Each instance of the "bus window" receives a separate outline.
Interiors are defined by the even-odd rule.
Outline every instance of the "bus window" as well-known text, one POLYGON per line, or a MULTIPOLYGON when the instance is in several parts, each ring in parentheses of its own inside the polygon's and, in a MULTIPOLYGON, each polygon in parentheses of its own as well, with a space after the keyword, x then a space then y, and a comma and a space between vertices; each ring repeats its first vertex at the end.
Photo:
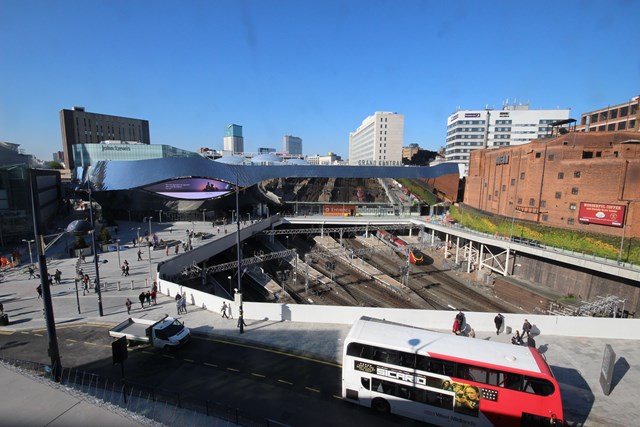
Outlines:
POLYGON ((525 377, 524 387, 523 389, 525 392, 543 396, 547 396, 552 395, 555 389, 552 383, 545 379, 529 377, 525 377))
POLYGON ((370 379, 365 377, 361 377, 361 384, 365 389, 369 390, 370 388, 370 379))
POLYGON ((403 352, 401 353, 400 354, 399 365, 404 367, 411 368, 415 368, 415 355, 411 353, 407 353, 403 352))
POLYGON ((431 372, 448 376, 454 376, 454 363, 446 361, 432 358, 431 360, 430 358, 429 369, 426 369, 431 372))
POLYGON ((522 375, 518 374, 510 373, 505 373, 505 376, 504 387, 513 390, 521 390, 522 382, 523 378, 522 375))
POLYGON ((505 373, 498 371, 492 370, 488 370, 487 384, 495 386, 504 387, 505 387, 504 382, 505 384, 505 373))
POLYGON ((347 348, 347 355, 355 357, 359 357, 363 358, 370 359, 371 350, 371 346, 366 345, 359 343, 354 343, 349 344, 347 348))
POLYGON ((469 366, 468 369, 468 379, 472 381, 478 382, 486 384, 487 382, 487 371, 486 369, 477 367, 469 366))

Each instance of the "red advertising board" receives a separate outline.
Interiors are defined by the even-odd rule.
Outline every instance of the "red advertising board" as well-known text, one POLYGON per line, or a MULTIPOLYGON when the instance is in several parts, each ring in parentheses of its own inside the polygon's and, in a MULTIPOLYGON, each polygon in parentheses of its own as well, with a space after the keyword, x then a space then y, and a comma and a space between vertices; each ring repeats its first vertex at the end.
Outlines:
POLYGON ((596 224, 619 227, 623 227, 626 205, 605 204, 581 202, 579 212, 579 222, 586 223, 596 224))
POLYGON ((357 207, 353 205, 323 205, 323 215, 328 216, 349 216, 353 215, 357 207))

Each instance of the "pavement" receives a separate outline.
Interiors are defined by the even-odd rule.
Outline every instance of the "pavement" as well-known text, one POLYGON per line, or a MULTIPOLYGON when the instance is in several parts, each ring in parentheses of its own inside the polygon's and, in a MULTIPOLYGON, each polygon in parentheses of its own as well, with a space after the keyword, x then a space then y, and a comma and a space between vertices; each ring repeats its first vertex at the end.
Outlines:
MULTIPOLYGON (((576 426, 622 426, 637 425, 640 418, 640 405, 635 404, 640 386, 640 353, 637 341, 550 336, 541 335, 535 338, 538 348, 545 356, 561 386, 565 418, 576 426), (606 343, 611 345, 616 354, 612 391, 608 396, 603 393, 599 380, 606 343)), ((158 294, 158 305, 141 309, 138 300, 139 293, 148 286, 149 270, 148 254, 143 251, 143 261, 137 261, 137 248, 120 247, 120 262, 129 261, 131 276, 122 278, 116 251, 102 254, 100 259, 109 261, 100 266, 101 281, 106 282, 106 288, 102 293, 104 316, 99 316, 96 293, 83 296, 81 288, 77 298, 74 279, 76 259, 49 260, 48 265, 49 272, 62 271, 62 283, 51 288, 56 325, 80 323, 115 325, 128 317, 125 306, 126 298, 135 304, 130 316, 158 318, 165 313, 176 315, 174 299, 158 294)), ((239 333, 235 320, 223 319, 220 314, 188 305, 188 312, 178 317, 195 333, 271 347, 276 343, 278 349, 340 364, 343 342, 349 330, 349 325, 282 321, 248 320, 244 335, 239 333)), ((86 425, 86 420, 110 420, 103 425, 153 425, 150 420, 142 420, 131 414, 115 413, 101 405, 90 402, 65 390, 0 364, 0 384, 10 385, 21 392, 6 393, 0 401, 0 408, 4 414, 10 413, 19 425, 86 425), (27 397, 26 402, 52 402, 51 404, 23 405, 16 400, 27 397), (103 418, 105 410, 112 418, 103 418)), ((41 303, 35 290, 40 280, 29 278, 24 265, 4 272, 4 279, 0 284, 0 299, 11 324, 0 327, 0 334, 13 334, 21 331, 46 328, 41 303)), ((153 231, 163 240, 184 238, 187 230, 216 232, 211 223, 193 222, 152 223, 153 231)), ((123 242, 130 242, 140 226, 142 231, 149 226, 145 223, 126 223, 119 226, 119 236, 123 242)), ((510 336, 479 332, 475 338, 510 342, 510 336)), ((152 264, 174 256, 174 251, 152 251, 152 264)), ((207 244, 207 239, 193 245, 207 244)), ((93 257, 87 256, 86 263, 90 263, 93 257)))

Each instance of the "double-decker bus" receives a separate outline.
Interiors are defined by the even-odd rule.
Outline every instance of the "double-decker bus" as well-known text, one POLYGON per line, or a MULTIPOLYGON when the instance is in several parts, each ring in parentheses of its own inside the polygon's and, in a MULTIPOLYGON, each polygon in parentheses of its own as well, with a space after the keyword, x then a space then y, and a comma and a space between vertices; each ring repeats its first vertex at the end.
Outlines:
POLYGON ((491 426, 563 426, 563 411, 559 386, 543 356, 534 348, 451 335, 362 316, 352 327, 344 343, 342 379, 342 396, 345 400, 372 408, 380 412, 392 413, 438 425, 491 426))
POLYGON ((420 264, 424 262, 424 255, 418 250, 409 246, 405 241, 384 230, 380 229, 376 231, 376 236, 387 245, 390 247, 406 256, 406 251, 409 250, 409 258, 411 263, 416 264, 420 264))

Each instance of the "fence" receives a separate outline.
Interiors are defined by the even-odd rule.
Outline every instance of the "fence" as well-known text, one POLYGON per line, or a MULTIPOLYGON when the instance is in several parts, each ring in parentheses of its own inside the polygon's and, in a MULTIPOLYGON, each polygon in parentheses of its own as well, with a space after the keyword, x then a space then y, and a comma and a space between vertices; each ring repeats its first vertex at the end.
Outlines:
MULTIPOLYGON (((124 380, 115 380, 72 368, 64 368, 61 377, 60 385, 100 400, 104 405, 118 407, 126 411, 166 425, 210 426, 215 424, 215 419, 225 421, 227 425, 234 425, 250 427, 282 427, 287 425, 278 422, 243 412, 229 406, 203 399, 187 394, 124 380)), ((51 375, 51 370, 48 365, 24 360, 0 357, 3 363, 27 372, 44 381, 50 381, 55 384, 51 375)))

